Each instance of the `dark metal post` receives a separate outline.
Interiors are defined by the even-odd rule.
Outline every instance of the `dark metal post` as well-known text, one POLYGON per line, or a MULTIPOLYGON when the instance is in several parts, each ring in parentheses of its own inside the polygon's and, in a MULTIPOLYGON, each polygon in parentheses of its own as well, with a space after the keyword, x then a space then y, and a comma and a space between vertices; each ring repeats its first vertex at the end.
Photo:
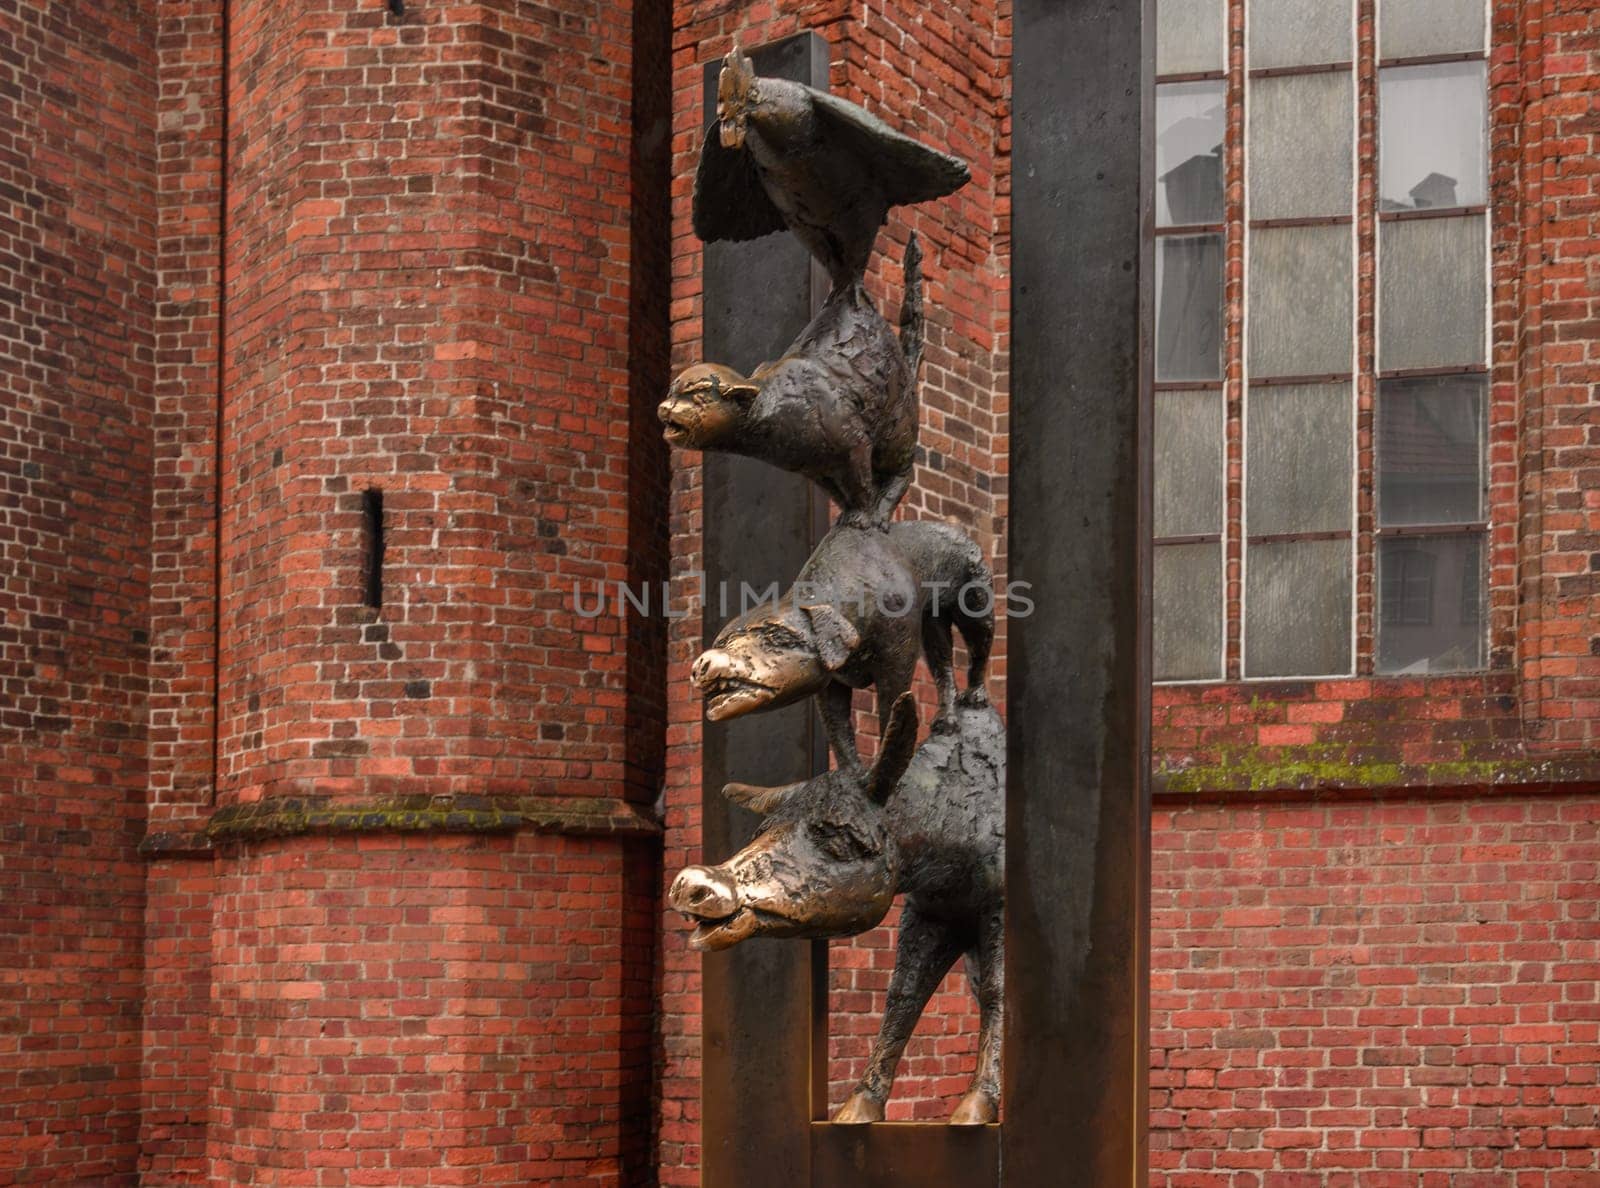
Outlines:
POLYGON ((1002 1163, 1006 1186, 1029 1188, 1071 1183, 1094 1188, 1143 1188, 1146 1181, 1149 794, 1148 659, 1151 190, 1152 6, 1149 0, 1019 0, 1015 10, 1010 579, 1030 583, 1035 612, 1010 622, 1007 695, 1009 730, 1006 1047, 1002 1163))
MULTIPOLYGON (((706 1188, 810 1188, 813 966, 818 946, 778 941, 756 941, 703 960, 703 1182, 706 1188)), ((703 459, 705 638, 711 639, 727 619, 738 614, 741 582, 760 592, 769 582, 786 589, 826 525, 818 522, 819 495, 805 478, 734 454, 706 453, 703 459)), ((773 235, 748 243, 709 243, 704 253, 704 357, 749 371, 762 361, 778 358, 811 317, 816 300, 810 254, 792 235, 773 235)), ((719 791, 729 779, 772 785, 806 778, 827 765, 826 747, 809 700, 781 711, 704 726, 702 769, 702 842, 707 861, 723 861, 751 839, 757 817, 728 803, 719 791)), ((809 32, 752 52, 757 72, 828 88, 827 43, 809 32)), ((707 64, 704 96, 708 124, 715 105, 720 61, 707 64)))

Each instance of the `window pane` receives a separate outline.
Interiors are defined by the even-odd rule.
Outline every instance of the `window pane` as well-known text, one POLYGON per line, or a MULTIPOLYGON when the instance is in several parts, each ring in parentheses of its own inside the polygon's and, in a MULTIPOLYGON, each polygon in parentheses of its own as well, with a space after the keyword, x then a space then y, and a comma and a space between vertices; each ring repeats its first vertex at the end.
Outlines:
POLYGON ((1384 59, 1464 52, 1478 52, 1484 50, 1485 6, 1482 0, 1379 0, 1379 56, 1384 59))
POLYGON ((1251 544, 1246 550, 1245 673, 1249 677, 1336 675, 1350 672, 1351 545, 1349 539, 1251 544))
POLYGON ((1221 234, 1196 236, 1163 236, 1156 240, 1156 379, 1162 381, 1217 380, 1222 374, 1223 243, 1221 234))
POLYGON ((1246 25, 1249 65, 1251 69, 1344 62, 1353 60, 1354 6, 1341 0, 1251 0, 1247 7, 1246 25))
POLYGON ((1221 543, 1156 546, 1154 550, 1153 583, 1153 671, 1156 680, 1216 679, 1222 677, 1223 605, 1223 572, 1221 543))
POLYGON ((1191 73, 1224 69, 1223 23, 1226 0, 1157 0, 1157 74, 1191 73))
POLYGON ((1376 459, 1378 474, 1378 518, 1383 526, 1477 522, 1483 518, 1484 488, 1484 428, 1486 379, 1483 375, 1383 380, 1378 389, 1376 459))
POLYGON ((1393 370, 1485 363, 1485 325, 1487 294, 1486 255, 1483 215, 1391 221, 1380 224, 1379 303, 1380 370, 1393 370))
POLYGON ((1387 68, 1379 72, 1380 154, 1380 210, 1389 211, 1485 204, 1486 198, 1486 64, 1478 61, 1387 68))
POLYGON ((1226 127, 1224 82, 1167 83, 1157 87, 1157 225, 1215 224, 1223 221, 1223 173, 1222 150, 1226 127))
POLYGON ((1442 536, 1402 537, 1378 541, 1379 621, 1377 667, 1384 673, 1417 673, 1471 670, 1485 667, 1483 536, 1479 533, 1442 536))
POLYGON ((1264 228, 1250 232, 1247 332, 1250 375, 1257 377, 1343 373, 1352 370, 1351 228, 1347 225, 1264 228))
POLYGON ((1223 402, 1221 390, 1181 392, 1166 391, 1155 393, 1154 456, 1154 533, 1157 538, 1221 532, 1223 519, 1223 402))
POLYGON ((1251 82, 1247 141, 1250 212, 1251 219, 1303 218, 1351 213, 1354 199, 1353 160, 1353 80, 1350 71, 1260 78, 1251 82))
POLYGON ((1349 529, 1352 517, 1352 403, 1348 384, 1306 386, 1292 385, 1250 388, 1247 399, 1246 519, 1250 535, 1295 532, 1313 532, 1349 529))

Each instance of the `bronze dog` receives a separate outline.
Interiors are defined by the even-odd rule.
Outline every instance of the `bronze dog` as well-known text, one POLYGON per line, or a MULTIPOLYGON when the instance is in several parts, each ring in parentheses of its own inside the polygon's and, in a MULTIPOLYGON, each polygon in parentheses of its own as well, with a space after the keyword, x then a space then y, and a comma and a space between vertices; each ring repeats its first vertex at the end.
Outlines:
POLYGON ((816 695, 832 751, 841 766, 861 772, 851 715, 852 691, 869 686, 875 687, 880 728, 887 724, 890 706, 910 687, 921 642, 941 698, 935 730, 951 728, 958 696, 952 656, 952 628, 960 631, 970 654, 966 700, 975 706, 987 703, 984 682, 994 629, 992 575, 977 545, 953 527, 932 521, 908 521, 892 524, 888 533, 843 526, 832 529, 804 565, 793 587, 774 603, 760 605, 727 623, 692 668, 691 678, 704 695, 709 719, 723 720, 816 695))

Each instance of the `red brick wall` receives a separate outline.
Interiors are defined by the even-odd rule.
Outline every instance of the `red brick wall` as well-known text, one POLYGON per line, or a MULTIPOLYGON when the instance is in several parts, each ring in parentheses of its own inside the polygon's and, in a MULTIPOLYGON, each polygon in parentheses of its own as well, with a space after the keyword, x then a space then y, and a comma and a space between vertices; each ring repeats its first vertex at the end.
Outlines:
POLYGON ((405 12, 329 1, 285 8, 234 6, 229 13, 218 804, 226 809, 306 795, 366 806, 358 838, 320 833, 228 844, 219 851, 209 965, 213 1011, 206 1165, 212 1182, 633 1184, 647 1179, 657 867, 647 840, 392 834, 394 797, 472 796, 475 811, 551 797, 650 802, 660 784, 662 626, 573 611, 573 584, 645 579, 664 567, 664 475, 652 407, 665 372, 665 225, 629 213, 664 188, 663 163, 632 118, 665 113, 664 74, 631 72, 634 21, 627 3, 406 3, 405 12), (363 605, 363 492, 382 489, 386 544, 381 608, 363 605))
POLYGON ((146 846, 153 849, 146 882, 139 1182, 149 1185, 195 1182, 203 1177, 209 1086, 210 945, 212 868, 209 856, 184 856, 212 803, 214 788, 217 625, 217 470, 222 248, 225 20, 223 0, 162 0, 155 31, 159 95, 153 134, 157 171, 154 435, 149 513, 151 588, 150 622, 149 767, 146 846))
POLYGON ((1309 804, 1161 809, 1155 823, 1153 906, 1151 1183, 1176 1188, 1336 1185, 1516 1185, 1520 1188, 1575 1188, 1600 1181, 1600 804, 1592 797, 1515 797, 1490 800, 1329 799, 1309 804))
POLYGON ((202 1182, 204 1178, 212 1062, 210 1048, 211 1000, 211 933, 216 882, 210 857, 166 857, 149 862, 145 887, 142 1063, 139 1108, 139 1184, 149 1186, 202 1182))
POLYGON ((216 1071, 207 1155, 214 1184, 331 1183, 374 1186, 488 1184, 621 1185, 647 1182, 648 1114, 637 1097, 649 1080, 649 980, 625 949, 640 944, 648 961, 650 921, 639 912, 655 874, 653 860, 610 841, 571 839, 524 832, 509 836, 335 836, 248 845, 230 858, 217 881, 212 934, 212 1057, 216 1071))
POLYGON ((217 455, 221 257, 224 25, 223 0, 165 0, 157 6, 156 44, 160 93, 153 131, 158 173, 157 282, 155 331, 154 444, 151 503, 150 708, 149 712, 150 830, 159 833, 189 827, 210 803, 214 778, 217 524, 217 455))
POLYGON ((571 610, 571 584, 628 577, 630 6, 576 3, 567 11, 526 4, 410 4, 398 19, 381 4, 322 3, 240 8, 231 21, 222 593, 221 795, 248 799, 265 793, 506 792, 617 793, 624 776, 625 636, 620 618, 579 619, 571 610), (387 539, 382 611, 362 607, 363 491, 381 488, 387 539))
POLYGON ((1520 548, 1522 616, 1518 636, 1524 708, 1531 736, 1545 749, 1592 753, 1600 736, 1600 590, 1595 559, 1600 538, 1600 456, 1594 421, 1600 404, 1600 294, 1595 281, 1600 221, 1600 110, 1600 6, 1592 0, 1541 0, 1526 5, 1524 38, 1516 47, 1526 111, 1521 148, 1525 235, 1518 260, 1523 274, 1517 364, 1523 376, 1523 465, 1520 548))
POLYGON ((136 1159, 139 1103, 140 943, 144 871, 136 853, 144 816, 155 205, 153 3, 117 3, 87 7, 11 0, 0 7, 0 461, 0 906, 0 1183, 45 1179, 73 1183, 108 1182, 131 1173, 136 1159))

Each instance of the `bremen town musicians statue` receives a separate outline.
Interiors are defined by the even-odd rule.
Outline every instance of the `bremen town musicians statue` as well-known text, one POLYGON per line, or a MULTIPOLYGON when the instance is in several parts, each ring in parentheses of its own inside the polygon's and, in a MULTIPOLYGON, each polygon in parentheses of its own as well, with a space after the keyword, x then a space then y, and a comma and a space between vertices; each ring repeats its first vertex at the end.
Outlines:
POLYGON ((842 509, 786 594, 729 622, 692 668, 711 720, 729 719, 816 696, 836 764, 827 773, 784 788, 728 784, 723 794, 765 818, 757 838, 722 865, 685 868, 669 890, 670 905, 696 924, 690 943, 700 950, 722 950, 752 937, 822 938, 858 934, 879 924, 899 891, 906 897, 886 1011, 863 1078, 833 1120, 859 1124, 883 1119, 897 1064, 926 1001, 955 960, 966 955, 982 1019, 977 1071, 951 1122, 982 1125, 998 1118, 1003 968, 1004 730, 983 683, 994 630, 991 573, 977 545, 955 528, 932 522, 888 522, 911 479, 918 424, 917 375, 923 336, 918 245, 912 236, 905 260, 906 300, 898 338, 867 296, 862 276, 889 208, 952 194, 969 179, 966 164, 895 132, 856 105, 792 81, 757 76, 737 48, 720 70, 716 126, 708 132, 696 178, 692 223, 702 241, 747 240, 788 229, 827 270, 833 287, 821 309, 783 356, 746 376, 718 362, 697 363, 678 376, 658 411, 670 445, 742 454, 809 477, 842 509), (851 718, 852 692, 874 686, 880 735, 876 762, 868 769, 858 755, 851 718), (939 701, 930 736, 919 748, 916 706, 909 691, 919 651, 933 674, 939 701), (959 630, 969 657, 965 689, 958 692, 951 632, 959 630))

